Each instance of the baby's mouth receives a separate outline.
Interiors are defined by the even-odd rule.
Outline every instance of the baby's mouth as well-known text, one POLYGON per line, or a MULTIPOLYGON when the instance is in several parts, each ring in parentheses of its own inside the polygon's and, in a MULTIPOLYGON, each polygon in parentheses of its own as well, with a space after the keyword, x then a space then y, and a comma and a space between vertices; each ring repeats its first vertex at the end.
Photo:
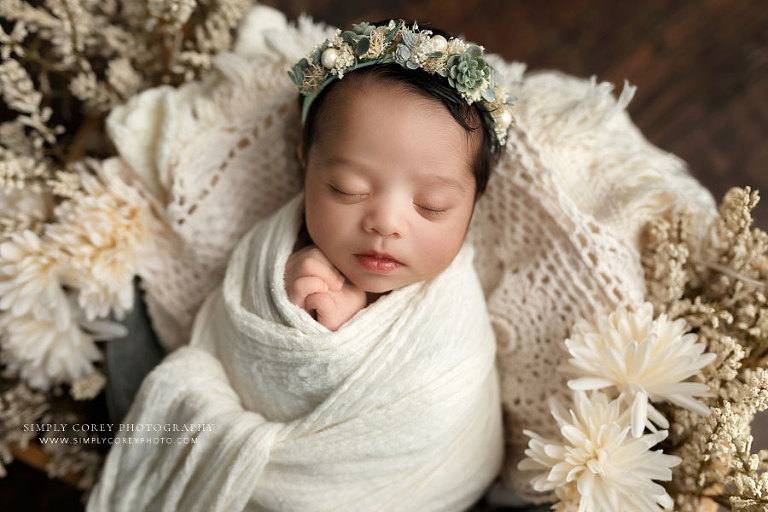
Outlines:
POLYGON ((378 253, 371 251, 365 253, 355 254, 355 256, 362 267, 370 271, 383 274, 392 272, 398 268, 403 266, 403 264, 392 257, 384 253, 378 253))

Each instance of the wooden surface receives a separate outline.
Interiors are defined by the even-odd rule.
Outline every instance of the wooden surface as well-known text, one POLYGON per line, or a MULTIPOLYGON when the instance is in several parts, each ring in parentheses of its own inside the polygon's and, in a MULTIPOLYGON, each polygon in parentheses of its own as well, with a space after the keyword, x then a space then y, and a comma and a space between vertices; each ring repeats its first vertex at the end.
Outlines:
MULTIPOLYGON (((275 6, 294 20, 300 12, 308 12, 317 20, 346 28, 355 22, 395 17, 426 22, 485 46, 488 51, 528 64, 528 70, 555 69, 581 77, 596 75, 599 81, 611 81, 620 90, 625 79, 639 88, 628 110, 636 124, 651 142, 688 162, 693 174, 713 192, 717 202, 731 186, 752 185, 768 196, 768 51, 768 11, 765 0, 655 0, 635 2, 604 0, 503 1, 391 0, 386 2, 313 0, 290 1, 267 0, 262 3, 275 6)), ((17 462, 10 465, 8 478, 0 479, 0 510, 83 510, 78 503, 79 492, 17 462)), ((761 204, 756 211, 757 225, 768 230, 768 204, 761 204)))
MULTIPOLYGON (((619 92, 625 79, 638 88, 628 110, 636 124, 651 142, 688 162, 693 174, 712 191, 718 203, 729 187, 750 185, 768 195, 768 4, 763 0, 651 0, 635 2, 603 0, 502 1, 391 0, 386 2, 314 0, 267 0, 262 3, 279 8, 294 20, 302 10, 311 14, 314 19, 345 28, 352 23, 398 17, 408 20, 424 21, 485 46, 486 50, 527 64, 529 70, 556 69, 580 77, 596 76, 598 80, 614 83, 619 92)), ((755 212, 757 226, 768 230, 768 196, 755 212)))

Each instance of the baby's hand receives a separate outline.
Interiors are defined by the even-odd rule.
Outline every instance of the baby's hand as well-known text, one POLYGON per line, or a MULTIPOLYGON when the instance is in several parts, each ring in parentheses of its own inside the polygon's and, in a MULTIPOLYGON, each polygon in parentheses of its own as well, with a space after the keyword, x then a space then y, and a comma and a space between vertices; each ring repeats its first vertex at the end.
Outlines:
POLYGON ((328 329, 334 331, 366 305, 366 293, 347 281, 344 277, 315 245, 310 245, 292 254, 287 261, 285 272, 285 284, 289 300, 309 313, 328 329))

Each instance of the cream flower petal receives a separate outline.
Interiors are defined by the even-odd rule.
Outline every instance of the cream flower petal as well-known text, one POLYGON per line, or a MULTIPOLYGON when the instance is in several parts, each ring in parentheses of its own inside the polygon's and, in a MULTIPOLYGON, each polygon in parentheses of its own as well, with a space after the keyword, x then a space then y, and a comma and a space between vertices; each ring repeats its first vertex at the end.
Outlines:
MULTIPOLYGON (((94 371, 93 362, 102 359, 101 353, 95 345, 93 339, 84 333, 72 319, 61 330, 54 321, 40 320, 30 313, 20 316, 15 316, 8 312, 0 314, 0 327, 3 331, 2 348, 0 355, 10 371, 19 374, 33 389, 48 390, 53 384, 67 382, 90 375, 94 371)), ((60 311, 70 312, 69 301, 62 295, 62 300, 57 306, 60 311)))
POLYGON ((88 160, 77 168, 84 191, 76 197, 57 205, 55 212, 58 222, 49 226, 45 236, 67 255, 67 264, 61 271, 61 282, 79 290, 78 303, 88 320, 107 317, 111 312, 119 319, 133 306, 134 298, 133 278, 144 268, 151 265, 165 238, 165 226, 155 214, 149 201, 139 190, 125 183, 132 172, 122 160, 115 158, 100 162, 88 160))
POLYGON ((596 392, 589 396, 580 391, 575 393, 574 408, 566 412, 562 406, 552 401, 552 414, 560 428, 562 438, 558 441, 544 439, 533 432, 524 431, 531 438, 525 459, 518 464, 520 469, 541 471, 530 480, 537 491, 555 490, 557 495, 566 501, 555 506, 555 510, 580 510, 592 512, 639 511, 660 511, 672 501, 664 488, 653 480, 668 481, 672 476, 671 469, 681 460, 650 449, 667 436, 664 431, 634 437, 630 435, 630 412, 623 407, 625 400, 623 396, 610 401, 604 393, 596 392))
POLYGON ((613 389, 614 394, 623 393, 628 407, 632 410, 632 434, 637 437, 642 433, 641 425, 649 426, 649 420, 662 428, 668 428, 668 423, 658 411, 650 405, 645 409, 637 403, 636 396, 640 392, 652 402, 668 401, 703 415, 708 414, 708 407, 695 398, 707 396, 708 388, 705 384, 684 381, 695 375, 716 358, 715 354, 704 353, 706 347, 697 341, 697 335, 685 332, 687 323, 681 319, 671 321, 663 314, 654 320, 652 304, 645 302, 631 312, 623 308, 597 318, 591 323, 582 320, 577 322, 565 344, 571 356, 569 364, 580 376, 567 382, 570 388, 582 390, 613 389))

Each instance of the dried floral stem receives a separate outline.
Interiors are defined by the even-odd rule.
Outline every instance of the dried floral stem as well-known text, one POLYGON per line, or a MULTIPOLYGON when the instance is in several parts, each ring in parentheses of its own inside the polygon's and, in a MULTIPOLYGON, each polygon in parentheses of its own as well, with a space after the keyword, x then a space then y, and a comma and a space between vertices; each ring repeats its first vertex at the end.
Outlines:
POLYGON ((735 279, 737 279, 747 284, 758 287, 765 288, 767 283, 762 281, 756 280, 743 275, 723 265, 709 261, 705 262, 694 258, 690 258, 690 261, 695 264, 703 265, 718 271, 735 279))

